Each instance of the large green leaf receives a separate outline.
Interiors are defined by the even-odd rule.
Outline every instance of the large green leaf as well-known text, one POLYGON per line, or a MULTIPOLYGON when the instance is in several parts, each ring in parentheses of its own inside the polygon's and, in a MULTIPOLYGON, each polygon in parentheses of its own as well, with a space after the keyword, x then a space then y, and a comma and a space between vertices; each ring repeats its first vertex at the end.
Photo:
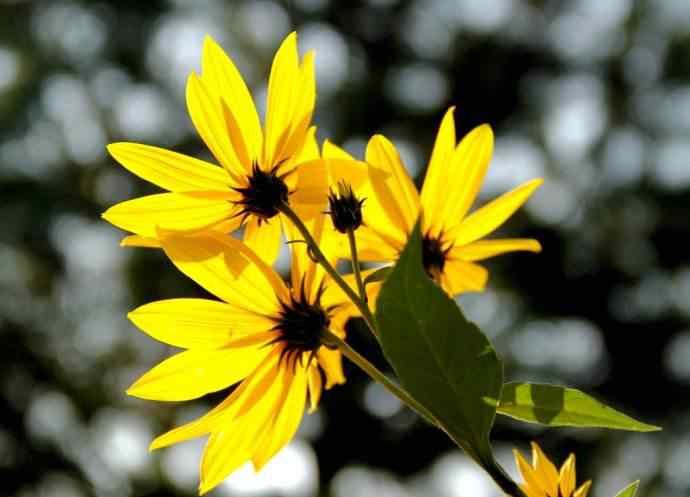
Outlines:
POLYGON ((639 481, 639 480, 632 483, 626 487, 613 497, 635 497, 640 482, 639 481))
POLYGON ((504 385, 501 401, 497 409, 498 413, 526 422, 550 426, 594 427, 642 432, 659 431, 659 427, 640 422, 607 406, 588 395, 578 390, 554 385, 521 383, 509 383, 504 385))
POLYGON ((488 436, 494 420, 503 380, 502 365, 488 339, 475 325, 466 320, 456 303, 428 277, 422 266, 422 241, 418 225, 414 230, 394 269, 387 277, 377 300, 376 318, 380 339, 384 352, 398 376, 402 385, 414 398, 425 406, 450 437, 473 457, 485 461, 492 460, 488 436))

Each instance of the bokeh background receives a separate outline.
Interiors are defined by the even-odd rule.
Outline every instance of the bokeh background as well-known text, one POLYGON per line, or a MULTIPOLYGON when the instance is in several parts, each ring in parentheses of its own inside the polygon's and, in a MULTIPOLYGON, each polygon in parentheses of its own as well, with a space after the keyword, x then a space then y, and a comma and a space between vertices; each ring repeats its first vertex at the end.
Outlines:
MULTIPOLYGON (((98 218, 110 204, 156 190, 128 173, 107 156, 105 144, 120 140, 139 141, 207 157, 184 109, 184 83, 190 71, 198 70, 203 36, 211 33, 235 60, 263 106, 267 73, 273 53, 286 32, 298 29, 301 49, 317 50, 319 138, 329 137, 359 155, 371 133, 384 132, 399 145, 411 174, 421 180, 439 120, 447 107, 455 104, 461 133, 487 121, 497 133, 495 156, 481 195, 483 202, 529 178, 544 176, 546 183, 503 231, 511 236, 537 236, 544 244, 542 255, 516 254, 491 261, 489 290, 460 298, 463 309, 494 338, 511 379, 555 382, 582 388, 643 419, 666 427, 661 434, 633 434, 595 430, 546 430, 499 419, 494 436, 501 460, 512 469, 510 449, 537 439, 560 463, 571 450, 577 452, 580 479, 594 478, 593 496, 609 497, 634 478, 643 479, 641 496, 690 496, 690 102, 690 2, 686 0, 445 0, 141 1, 0 1, 0 495, 23 497, 194 496, 202 439, 149 455, 147 445, 155 435, 204 411, 210 402, 163 404, 127 398, 123 391, 138 375, 172 352, 135 330, 125 317, 127 311, 150 300, 199 294, 157 251, 119 249, 121 233, 98 218)), ((257 477, 247 467, 233 475, 213 496, 495 497, 498 490, 442 435, 429 427, 348 364, 348 383, 327 394, 318 413, 304 418, 298 437, 257 477)), ((350 341, 382 365, 375 345, 354 327, 350 341)))

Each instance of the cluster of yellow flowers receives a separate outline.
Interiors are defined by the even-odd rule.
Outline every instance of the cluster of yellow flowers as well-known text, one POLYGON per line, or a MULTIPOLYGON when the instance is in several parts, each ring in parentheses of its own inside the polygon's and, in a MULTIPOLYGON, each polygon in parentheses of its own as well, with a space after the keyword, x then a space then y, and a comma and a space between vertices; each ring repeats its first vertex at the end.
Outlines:
MULTIPOLYGON (((394 146, 385 136, 375 135, 369 142, 362 162, 327 140, 319 147, 311 121, 316 97, 313 51, 300 59, 294 32, 284 40, 274 58, 269 78, 266 116, 263 128, 251 95, 234 63, 210 37, 204 43, 201 74, 189 75, 186 98, 191 121, 220 166, 168 150, 135 143, 114 143, 107 148, 112 156, 129 171, 168 191, 120 203, 102 214, 107 221, 130 233, 121 245, 161 248, 177 268, 220 300, 184 298, 148 303, 128 314, 136 326, 157 340, 184 349, 150 370, 129 388, 130 396, 161 401, 186 401, 237 385, 225 400, 201 418, 157 437, 150 447, 154 449, 209 434, 201 466, 200 493, 211 490, 237 468, 250 460, 257 471, 293 438, 308 403, 310 412, 317 408, 322 390, 344 382, 340 351, 328 337, 345 338, 345 323, 353 315, 371 319, 381 281, 362 284, 371 270, 360 273, 359 261, 394 263, 419 217, 423 235, 423 263, 428 274, 450 295, 484 289, 488 271, 476 262, 510 251, 540 251, 539 242, 531 239, 482 239, 509 218, 541 184, 542 179, 531 180, 469 214, 492 156, 493 134, 489 125, 479 126, 457 143, 452 107, 441 122, 420 195, 394 146), (291 245, 291 276, 288 284, 273 268, 283 235, 291 245), (342 277, 333 270, 338 259, 353 259, 354 273, 342 277), (243 241, 231 235, 243 229, 243 241)), ((569 459, 560 475, 536 447, 535 470, 518 457, 529 497, 557 495, 560 478, 560 496, 585 497, 588 486, 574 492, 574 469, 569 459)))

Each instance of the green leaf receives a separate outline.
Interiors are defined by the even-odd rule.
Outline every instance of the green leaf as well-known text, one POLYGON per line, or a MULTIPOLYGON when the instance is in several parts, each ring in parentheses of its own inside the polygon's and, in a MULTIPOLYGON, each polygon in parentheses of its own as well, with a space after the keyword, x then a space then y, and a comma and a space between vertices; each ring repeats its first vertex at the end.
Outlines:
POLYGON ((364 286, 370 283, 384 281, 389 275, 393 268, 392 266, 386 266, 378 269, 369 274, 364 278, 363 282, 364 286))
POLYGON ((526 422, 550 426, 592 427, 642 432, 658 431, 662 428, 640 422, 607 406, 588 395, 578 390, 554 385, 521 383, 509 383, 504 385, 501 401, 497 409, 498 413, 526 422))
POLYGON ((493 424, 503 381, 502 365, 488 339, 475 325, 466 320, 456 303, 428 277, 422 265, 422 245, 420 229, 417 225, 399 259, 382 287, 377 302, 376 317, 380 339, 384 352, 406 390, 432 413, 435 419, 455 442, 466 450, 470 456, 483 461, 493 460, 489 443, 489 433, 493 424))
POLYGON ((638 480, 637 480, 626 487, 613 497, 634 497, 636 493, 639 486, 640 481, 638 480))

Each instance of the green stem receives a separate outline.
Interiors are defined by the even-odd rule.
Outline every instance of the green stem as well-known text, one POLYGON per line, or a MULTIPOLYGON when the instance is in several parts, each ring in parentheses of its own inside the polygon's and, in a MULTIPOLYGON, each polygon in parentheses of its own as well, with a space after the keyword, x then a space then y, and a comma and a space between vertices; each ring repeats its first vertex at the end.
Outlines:
POLYGON ((351 254, 352 267, 359 292, 362 301, 367 302, 367 297, 364 284, 362 279, 357 250, 356 244, 356 240, 354 230, 350 229, 347 232, 351 254))
POLYGON ((365 372, 373 379, 379 382, 392 394, 409 407, 435 426, 440 427, 440 425, 435 419, 432 413, 412 397, 403 389, 394 383, 384 374, 343 340, 329 331, 325 331, 324 343, 330 346, 337 347, 341 353, 365 372))
POLYGON ((333 267, 325 256, 307 228, 298 216, 286 203, 279 207, 280 212, 287 216, 304 238, 314 256, 333 280, 343 291, 361 313, 363 318, 373 333, 377 335, 374 318, 368 306, 350 287, 342 278, 333 267))

